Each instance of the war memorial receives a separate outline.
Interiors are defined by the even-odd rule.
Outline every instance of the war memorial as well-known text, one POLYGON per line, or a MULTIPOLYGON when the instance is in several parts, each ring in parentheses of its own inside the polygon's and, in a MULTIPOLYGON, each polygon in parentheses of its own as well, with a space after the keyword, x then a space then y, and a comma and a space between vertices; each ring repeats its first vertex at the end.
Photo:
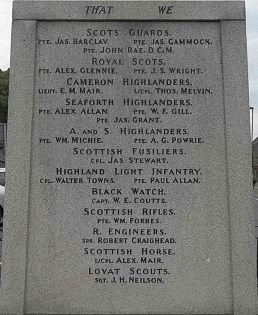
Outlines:
POLYGON ((256 260, 251 194, 252 190, 245 18, 245 1, 33 1, 16 0, 13 4, 13 22, 7 160, 7 189, 5 205, 3 257, 0 297, 0 314, 225 314, 256 315, 256 260))

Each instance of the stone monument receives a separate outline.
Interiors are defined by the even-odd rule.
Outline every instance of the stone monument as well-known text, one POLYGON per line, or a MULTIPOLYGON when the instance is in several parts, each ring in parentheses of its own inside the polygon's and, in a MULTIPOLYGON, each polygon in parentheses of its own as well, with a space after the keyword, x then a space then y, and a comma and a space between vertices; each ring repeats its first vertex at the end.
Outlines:
POLYGON ((251 198, 251 165, 244 1, 28 1, 18 0, 14 2, 13 19, 8 147, 7 158, 7 191, 4 224, 4 243, 0 309, 2 314, 255 314, 256 286, 255 259, 255 247, 251 198))

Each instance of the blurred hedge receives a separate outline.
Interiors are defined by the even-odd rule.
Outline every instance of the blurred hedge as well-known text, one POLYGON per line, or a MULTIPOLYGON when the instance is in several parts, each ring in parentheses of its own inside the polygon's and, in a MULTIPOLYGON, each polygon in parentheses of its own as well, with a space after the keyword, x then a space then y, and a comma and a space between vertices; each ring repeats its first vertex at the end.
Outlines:
POLYGON ((6 123, 7 121, 8 103, 9 83, 9 69, 6 71, 2 71, 0 68, 0 123, 6 123))

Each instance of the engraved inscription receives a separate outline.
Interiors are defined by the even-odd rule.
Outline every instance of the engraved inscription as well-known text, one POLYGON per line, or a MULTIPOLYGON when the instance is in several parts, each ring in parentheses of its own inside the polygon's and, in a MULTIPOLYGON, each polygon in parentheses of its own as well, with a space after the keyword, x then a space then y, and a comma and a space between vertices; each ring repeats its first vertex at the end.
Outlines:
MULTIPOLYGON (((159 288, 172 284, 192 261, 194 256, 186 256, 185 248, 190 247, 193 253, 207 247, 198 237, 194 229, 201 229, 205 224, 204 210, 211 201, 206 199, 210 181, 219 181, 223 173, 224 155, 219 153, 216 161, 211 163, 211 153, 218 143, 224 143, 223 132, 224 125, 222 101, 222 86, 217 82, 221 79, 220 40, 219 24, 211 22, 211 27, 203 27, 203 23, 191 23, 190 29, 185 22, 100 22, 70 23, 68 28, 65 22, 51 24, 40 22, 38 27, 35 99, 35 123, 33 162, 43 166, 32 177, 33 183, 43 195, 34 199, 33 205, 40 204, 40 209, 54 220, 50 243, 54 243, 69 261, 65 242, 75 257, 76 271, 87 285, 116 287, 149 285, 159 288), (203 218, 203 226, 195 225, 196 216, 203 218), (63 224, 58 232, 53 228, 58 224, 63 224), (215 122, 211 117, 219 117, 215 122), (62 28, 68 30, 64 35, 62 28)), ((107 15, 112 14, 113 6, 86 5, 85 15, 107 15)), ((173 15, 174 6, 158 6, 159 15, 173 15)), ((213 191, 214 196, 222 200, 217 191, 213 191)))

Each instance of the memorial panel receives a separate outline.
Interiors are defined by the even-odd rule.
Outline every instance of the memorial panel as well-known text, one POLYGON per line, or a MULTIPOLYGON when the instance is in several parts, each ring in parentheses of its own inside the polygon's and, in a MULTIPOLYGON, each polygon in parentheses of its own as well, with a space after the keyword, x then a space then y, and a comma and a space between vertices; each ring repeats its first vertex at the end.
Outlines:
MULTIPOLYGON (((18 169, 18 159, 11 150, 21 150, 21 157, 25 156, 26 168, 24 172, 27 188, 9 188, 8 210, 6 223, 7 239, 9 243, 15 233, 11 222, 16 221, 23 261, 20 266, 14 250, 15 244, 5 245, 6 261, 3 271, 3 289, 1 299, 7 301, 0 308, 4 313, 49 314, 254 314, 255 281, 249 282, 254 274, 254 253, 249 251, 252 247, 250 193, 248 169, 248 106, 244 110, 241 102, 246 100, 246 79, 244 70, 239 65, 246 62, 243 41, 237 39, 243 34, 242 22, 220 22, 224 13, 230 19, 243 19, 242 1, 179 1, 166 4, 137 2, 111 2, 89 5, 81 1, 43 2, 17 1, 15 5, 15 24, 16 35, 13 46, 20 41, 21 48, 14 69, 24 69, 23 61, 28 53, 35 54, 28 68, 30 83, 22 82, 25 88, 22 99, 18 94, 12 98, 13 106, 21 101, 17 116, 11 113, 9 179, 10 187, 16 187, 10 176, 18 169), (24 142, 18 141, 15 129, 16 120, 20 125, 29 122, 22 132, 24 142), (26 209, 23 221, 18 225, 19 198, 26 209), (229 58, 233 44, 239 43, 237 54, 229 58), (232 199, 236 196, 245 200, 235 207, 232 199), (228 91, 234 85, 240 87, 239 91, 228 91), (227 27, 233 29, 230 42, 227 27), (150 21, 146 20, 149 14, 156 17, 150 21), (10 202, 12 194, 19 197, 10 202), (228 14, 231 5, 236 10, 228 14), (21 21, 30 17, 36 21, 21 21), (234 147, 236 141, 242 145, 234 147), (238 187, 239 178, 243 186, 238 187), (240 171, 231 173, 237 167, 240 171)), ((10 76, 17 85, 22 83, 14 74, 10 76)))
POLYGON ((61 302, 71 299, 73 303, 102 312, 111 307, 110 301, 114 294, 119 302, 118 311, 122 313, 124 308, 137 310, 138 301, 144 301, 144 311, 169 312, 171 299, 176 312, 191 311, 193 304, 200 314, 208 300, 212 300, 208 309, 228 309, 230 298, 229 282, 230 276, 229 255, 217 255, 219 251, 229 252, 229 240, 226 186, 224 120, 223 110, 220 23, 191 22, 38 22, 37 40, 35 100, 33 125, 31 206, 29 232, 31 236, 29 243, 28 304, 35 313, 49 306, 62 287, 61 302))

